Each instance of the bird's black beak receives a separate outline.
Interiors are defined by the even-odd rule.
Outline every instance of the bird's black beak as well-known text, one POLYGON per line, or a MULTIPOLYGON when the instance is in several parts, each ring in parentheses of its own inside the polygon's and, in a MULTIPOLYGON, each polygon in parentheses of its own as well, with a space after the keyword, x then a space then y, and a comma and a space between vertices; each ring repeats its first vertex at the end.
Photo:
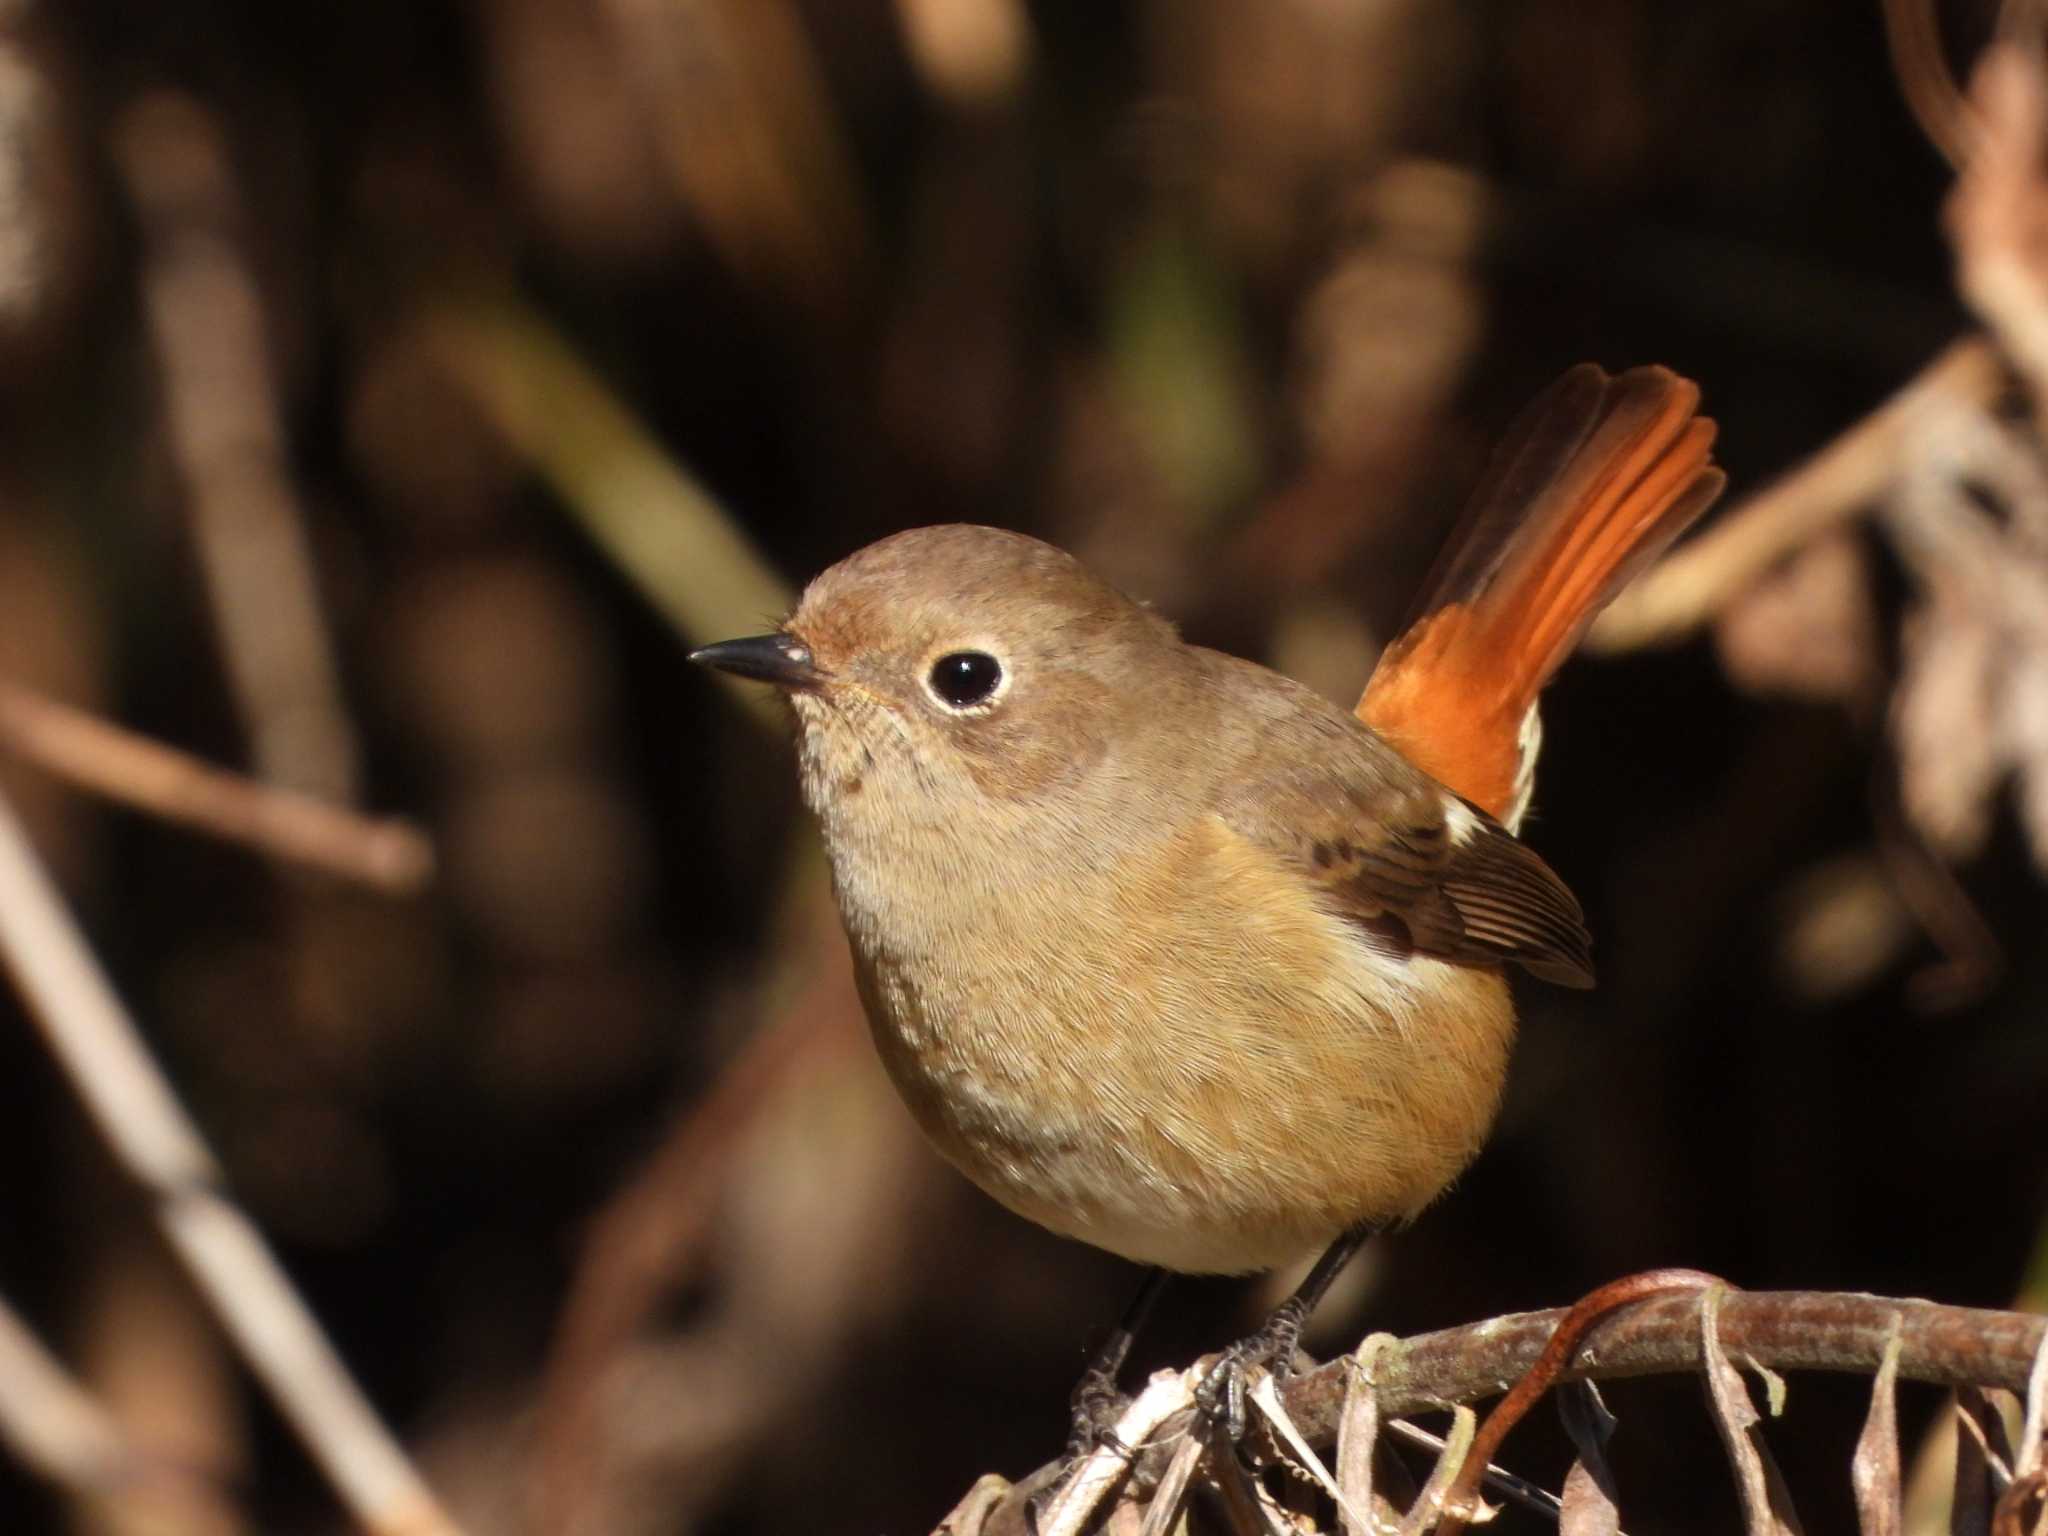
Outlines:
POLYGON ((785 632, 725 641, 690 651, 689 661, 742 677, 763 681, 791 691, 810 691, 821 685, 826 676, 814 663, 808 645, 785 632))

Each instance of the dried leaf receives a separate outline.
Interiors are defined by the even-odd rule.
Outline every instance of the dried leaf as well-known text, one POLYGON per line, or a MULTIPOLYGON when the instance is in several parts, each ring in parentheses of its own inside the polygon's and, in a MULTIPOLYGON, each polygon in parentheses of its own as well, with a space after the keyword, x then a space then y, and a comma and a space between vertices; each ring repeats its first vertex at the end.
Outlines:
POLYGON ((1211 1457, 1210 1464, 1214 1472, 1213 1485, 1220 1496, 1226 1520, 1242 1536, 1282 1536, 1285 1518, 1258 1482, 1248 1476, 1242 1464, 1234 1454, 1211 1457))
POLYGON ((1783 1376, 1760 1363, 1752 1357, 1745 1355, 1743 1363, 1758 1379, 1764 1388, 1767 1414, 1772 1418, 1782 1418, 1786 1406, 1788 1390, 1783 1376))
POLYGON ((1562 1384, 1554 1396, 1560 1416, 1578 1454, 1563 1484, 1559 1517, 1560 1536, 1616 1536, 1619 1530, 1618 1489, 1605 1449, 1616 1423, 1593 1382, 1581 1381, 1562 1384))
POLYGON ((1955 1394, 1954 1415, 1956 1430, 1955 1478, 1951 1510, 1951 1536, 1988 1536, 1995 1486, 1994 1481, 1997 1459, 1992 1440, 2003 1443, 2003 1429, 1982 1390, 1965 1386, 1955 1394))
POLYGON ((1139 1536, 1167 1536, 1179 1518, 1195 1470, 1204 1455, 1205 1447, 1199 1438, 1190 1434, 1177 1449, 1148 1504, 1139 1536))
POLYGON ((1896 1409, 1896 1374, 1901 1351, 1900 1325, 1896 1318, 1882 1360, 1873 1382, 1870 1408, 1852 1460, 1852 1484, 1855 1491, 1862 1536, 1898 1536, 1903 1528, 1903 1493, 1896 1409))
POLYGON ((1718 1318, 1723 1291, 1717 1287, 1706 1292, 1701 1307, 1702 1354, 1713 1413, 1735 1473, 1749 1536, 1796 1536, 1800 1529, 1782 1479, 1758 1430, 1760 1419, 1740 1375, 1719 1342, 1718 1318))
POLYGON ((978 1536, 990 1514, 1011 1491, 1012 1483, 998 1474, 988 1473, 978 1479, 954 1508, 938 1523, 933 1536, 978 1536))
POLYGON ((1620 1527, 1618 1507, 1612 1486, 1582 1460, 1575 1460, 1568 1471, 1563 1487, 1558 1522, 1559 1536, 1619 1536, 1620 1527))
POLYGON ((2022 1443, 2015 1465, 2015 1476, 2025 1476, 2039 1471, 2048 1461, 2048 1331, 2044 1333, 2029 1374, 2022 1434, 2022 1443))
POLYGON ((1998 1502, 1991 1521, 1992 1536, 2039 1536, 2048 1531, 2048 1471, 2038 1469, 2015 1480, 1998 1502))
POLYGON ((1344 1536, 1374 1536, 1370 1520, 1374 1509, 1373 1464, 1379 1433, 1378 1394, 1372 1377, 1376 1358, 1393 1336, 1381 1333, 1368 1336, 1350 1358, 1336 1444, 1338 1507, 1344 1536))
POLYGON ((1262 1413, 1295 1465, 1335 1501, 1346 1527, 1364 1530, 1369 1526, 1363 1511, 1370 1505, 1351 1508, 1341 1487, 1309 1445, 1279 1401, 1274 1380, 1269 1372, 1261 1375, 1249 1394, 1250 1400, 1262 1413))

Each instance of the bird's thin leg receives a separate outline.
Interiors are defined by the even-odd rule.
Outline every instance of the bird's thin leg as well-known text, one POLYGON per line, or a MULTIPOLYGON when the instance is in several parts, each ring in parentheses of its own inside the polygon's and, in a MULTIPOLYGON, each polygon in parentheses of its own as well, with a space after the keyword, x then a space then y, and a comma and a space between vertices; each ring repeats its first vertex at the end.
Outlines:
POLYGON ((1171 1276, 1165 1269, 1152 1267, 1077 1384, 1071 1398, 1071 1430, 1068 1448, 1070 1457, 1086 1456, 1101 1444, 1123 1409, 1125 1401, 1117 1386, 1118 1377, 1135 1339, 1171 1276))
POLYGON ((1247 1372, 1262 1366, 1278 1377, 1293 1374, 1294 1359, 1305 1324, 1339 1272, 1378 1229, 1365 1224, 1341 1234, 1317 1260, 1296 1290, 1270 1314, 1261 1328, 1227 1349, 1196 1391, 1198 1404, 1223 1430, 1232 1443, 1242 1438, 1246 1426, 1245 1399, 1247 1372))

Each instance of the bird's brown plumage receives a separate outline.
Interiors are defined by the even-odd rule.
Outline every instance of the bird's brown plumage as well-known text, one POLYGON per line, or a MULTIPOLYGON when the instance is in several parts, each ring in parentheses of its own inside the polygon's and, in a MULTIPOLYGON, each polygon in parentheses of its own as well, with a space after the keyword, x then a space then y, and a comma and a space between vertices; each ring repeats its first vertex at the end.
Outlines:
POLYGON ((792 689, 805 794, 822 825, 864 1001, 882 1059, 917 1119, 945 1155, 997 1200, 1055 1230, 1170 1269, 1234 1272, 1273 1266, 1347 1231, 1414 1215, 1470 1162, 1495 1115, 1514 1026, 1504 966, 1576 985, 1591 981, 1590 946, 1576 901, 1547 866, 1503 825, 1525 793, 1524 722, 1536 690, 1619 579, 1701 508, 1714 483, 1690 386, 1658 370, 1609 379, 1595 371, 1571 375, 1521 430, 1479 499, 1423 619, 1391 649, 1357 717, 1268 670, 1196 646, 1058 550, 1016 534, 962 525, 912 530, 862 550, 817 578, 780 634, 703 653, 792 689), (944 659, 972 652, 997 667, 1001 685, 958 705, 936 683, 944 659))

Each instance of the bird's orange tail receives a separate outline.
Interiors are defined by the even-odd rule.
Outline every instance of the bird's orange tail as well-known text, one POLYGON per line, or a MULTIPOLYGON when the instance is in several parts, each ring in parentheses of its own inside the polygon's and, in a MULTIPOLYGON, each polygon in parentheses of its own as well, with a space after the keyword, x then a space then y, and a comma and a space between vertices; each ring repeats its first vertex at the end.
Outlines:
POLYGON ((1539 693, 1605 604, 1713 502, 1725 480, 1709 459, 1715 424, 1697 414, 1697 386, 1662 367, 1635 368, 1614 378, 1588 363, 1569 371, 1523 414, 1499 450, 1425 589, 1416 617, 1384 653, 1358 706, 1358 715, 1418 766, 1468 800, 1512 825, 1526 804, 1535 745, 1532 713, 1539 693))

